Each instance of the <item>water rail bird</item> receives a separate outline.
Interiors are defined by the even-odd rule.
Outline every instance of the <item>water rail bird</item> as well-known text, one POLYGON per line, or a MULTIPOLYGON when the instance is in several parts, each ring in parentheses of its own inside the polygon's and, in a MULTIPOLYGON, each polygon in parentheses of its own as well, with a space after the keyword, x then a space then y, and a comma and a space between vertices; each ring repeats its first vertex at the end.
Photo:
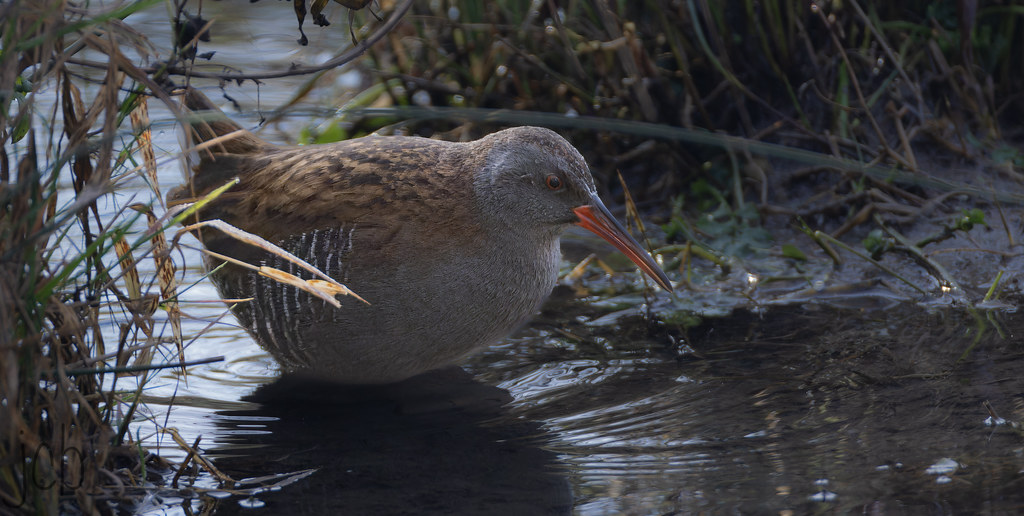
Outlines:
MULTIPOLYGON (((182 104, 193 115, 186 128, 191 145, 202 146, 187 183, 167 194, 172 205, 194 201, 236 177, 239 183, 196 212, 198 220, 218 219, 279 245, 350 288, 366 302, 344 297, 339 309, 306 292, 230 263, 210 275, 224 298, 252 300, 231 306, 240 323, 289 371, 342 383, 356 384, 389 383, 452 364, 506 336, 532 316, 555 285, 560 261, 559 236, 572 225, 585 227, 616 246, 666 291, 672 289, 669 279, 647 252, 624 230, 601 201, 584 158, 567 140, 549 129, 515 126, 464 144, 410 136, 369 136, 328 144, 284 147, 266 142, 228 118, 201 92, 188 88, 182 104)), ((209 227, 194 231, 206 249, 252 264, 272 266, 293 274, 303 274, 293 264, 209 227)), ((210 258, 207 266, 219 265, 222 261, 210 258)))

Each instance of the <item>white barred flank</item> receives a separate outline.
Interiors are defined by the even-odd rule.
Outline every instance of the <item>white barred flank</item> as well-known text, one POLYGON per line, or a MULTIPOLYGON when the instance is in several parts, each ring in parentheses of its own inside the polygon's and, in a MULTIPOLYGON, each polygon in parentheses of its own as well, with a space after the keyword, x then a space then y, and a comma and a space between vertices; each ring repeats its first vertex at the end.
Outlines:
MULTIPOLYGON (((323 321, 329 315, 331 322, 337 322, 338 312, 324 302, 297 288, 254 273, 246 273, 235 282, 215 281, 225 298, 253 298, 248 302, 240 303, 233 309, 245 327, 251 328, 254 338, 277 357, 288 369, 306 367, 314 363, 313 350, 298 333, 300 325, 323 321)), ((280 245, 287 251, 312 264, 331 277, 343 283, 348 280, 348 268, 345 262, 351 251, 355 225, 347 225, 342 227, 311 231, 292 238, 280 245)), ((258 265, 281 269, 291 274, 303 275, 294 264, 276 256, 269 256, 258 265)))

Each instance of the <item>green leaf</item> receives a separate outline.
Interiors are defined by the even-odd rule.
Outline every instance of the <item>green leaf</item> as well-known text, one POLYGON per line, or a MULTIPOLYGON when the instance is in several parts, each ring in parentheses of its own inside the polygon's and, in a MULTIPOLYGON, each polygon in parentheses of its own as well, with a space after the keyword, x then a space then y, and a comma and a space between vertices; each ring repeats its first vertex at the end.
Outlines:
POLYGON ((12 142, 15 143, 23 139, 27 134, 31 125, 31 116, 26 115, 21 117, 17 120, 12 132, 12 142))
POLYGON ((802 261, 807 261, 807 256, 798 248, 792 244, 784 244, 782 247, 782 253, 785 257, 802 261))
POLYGON ((870 253, 872 258, 877 260, 880 255, 892 248, 892 240, 884 235, 885 233, 881 229, 876 229, 871 231, 868 235, 862 242, 862 244, 866 250, 870 253))
POLYGON ((959 218, 954 222, 953 229, 967 232, 971 230, 976 224, 987 225, 983 211, 977 208, 963 211, 963 216, 959 218))
POLYGON ((315 143, 319 144, 332 143, 344 140, 348 138, 347 132, 342 128, 340 123, 332 122, 326 129, 318 134, 315 138, 315 143))

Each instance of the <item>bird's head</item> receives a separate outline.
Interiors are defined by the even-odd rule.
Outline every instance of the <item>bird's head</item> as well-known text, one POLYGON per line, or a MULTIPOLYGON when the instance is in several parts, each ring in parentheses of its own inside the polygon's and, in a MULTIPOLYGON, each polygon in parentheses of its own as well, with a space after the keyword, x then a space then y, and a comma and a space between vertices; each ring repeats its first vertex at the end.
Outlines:
POLYGON ((551 130, 535 127, 516 127, 495 133, 477 142, 484 164, 475 180, 475 189, 488 216, 504 221, 508 228, 519 231, 560 233, 573 224, 590 230, 618 248, 662 287, 671 292, 672 287, 666 275, 645 250, 626 232, 600 200, 589 168, 580 153, 565 139, 551 130))

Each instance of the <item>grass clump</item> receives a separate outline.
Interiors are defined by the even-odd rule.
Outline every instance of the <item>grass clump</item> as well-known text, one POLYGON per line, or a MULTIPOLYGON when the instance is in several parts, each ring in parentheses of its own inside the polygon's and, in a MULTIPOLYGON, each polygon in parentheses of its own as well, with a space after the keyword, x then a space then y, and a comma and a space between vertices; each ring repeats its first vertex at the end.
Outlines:
POLYGON ((65 1, 13 1, 0 5, 0 138, 3 144, 0 154, 0 511, 53 514, 75 511, 90 514, 108 513, 125 504, 165 465, 142 450, 128 425, 141 417, 139 399, 152 369, 181 362, 180 320, 171 250, 155 212, 160 211, 155 159, 149 140, 149 122, 141 85, 129 78, 131 67, 122 50, 127 47, 144 53, 146 40, 120 21, 130 13, 157 3, 153 1, 119 5, 110 10, 90 10, 65 1), (141 180, 149 184, 154 197, 128 210, 113 194, 122 183, 141 180), (84 52, 92 64, 100 56, 108 61, 95 74, 71 62, 85 62, 84 52), (152 267, 142 267, 143 260, 154 262, 152 267))

